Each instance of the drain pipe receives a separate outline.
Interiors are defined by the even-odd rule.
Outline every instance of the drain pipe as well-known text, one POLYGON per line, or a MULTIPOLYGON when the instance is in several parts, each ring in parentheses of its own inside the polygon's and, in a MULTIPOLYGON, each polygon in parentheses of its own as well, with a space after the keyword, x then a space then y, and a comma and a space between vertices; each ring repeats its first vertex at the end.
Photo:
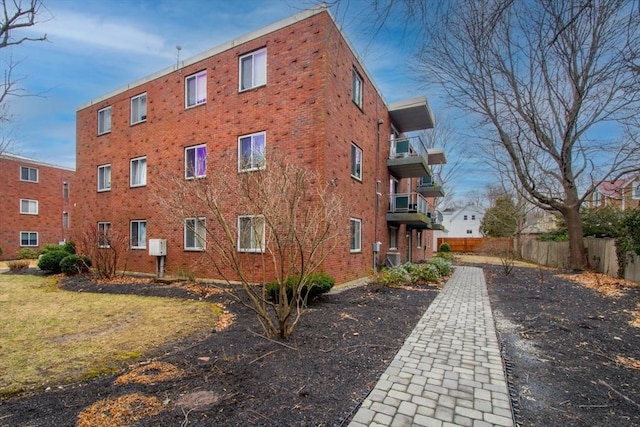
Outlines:
POLYGON ((381 183, 378 176, 379 172, 380 152, 380 126, 385 123, 382 119, 378 119, 377 124, 377 145, 376 150, 375 173, 375 204, 374 227, 373 257, 373 270, 374 274, 377 273, 377 266, 381 243, 378 240, 377 234, 378 230, 378 226, 377 226, 380 207, 380 199, 382 195, 379 187, 381 183))

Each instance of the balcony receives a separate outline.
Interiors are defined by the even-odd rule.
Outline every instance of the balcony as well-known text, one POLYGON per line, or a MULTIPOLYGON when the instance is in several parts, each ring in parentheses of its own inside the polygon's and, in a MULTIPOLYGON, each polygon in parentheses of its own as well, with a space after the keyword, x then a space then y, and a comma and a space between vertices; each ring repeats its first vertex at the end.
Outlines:
POLYGON ((399 224, 418 225, 427 226, 430 222, 427 207, 427 202, 424 197, 417 193, 404 193, 400 194, 392 194, 390 197, 390 206, 387 215, 387 222, 399 224))
POLYGON ((428 215, 431 221, 431 226, 429 227, 433 230, 444 230, 445 228, 442 223, 443 219, 443 217, 441 213, 436 211, 434 212, 429 212, 428 215))
POLYGON ((388 158, 387 165, 392 175, 398 178, 406 178, 427 176, 431 174, 427 159, 427 151, 420 137, 407 137, 405 138, 390 140, 390 157, 388 158))
POLYGON ((438 176, 433 175, 421 177, 418 181, 418 185, 416 191, 425 197, 444 197, 445 193, 438 176))

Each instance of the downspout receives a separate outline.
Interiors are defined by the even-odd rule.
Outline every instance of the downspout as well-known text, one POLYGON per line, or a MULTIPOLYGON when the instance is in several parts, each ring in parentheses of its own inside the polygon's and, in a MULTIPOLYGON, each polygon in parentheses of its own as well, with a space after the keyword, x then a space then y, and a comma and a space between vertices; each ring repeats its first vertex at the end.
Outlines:
POLYGON ((380 246, 377 235, 378 221, 381 194, 379 186, 380 186, 379 174, 380 150, 380 127, 385 122, 381 119, 378 119, 377 124, 377 133, 376 156, 374 178, 375 176, 375 204, 374 227, 373 257, 373 270, 374 274, 377 273, 378 254, 380 250, 380 246))

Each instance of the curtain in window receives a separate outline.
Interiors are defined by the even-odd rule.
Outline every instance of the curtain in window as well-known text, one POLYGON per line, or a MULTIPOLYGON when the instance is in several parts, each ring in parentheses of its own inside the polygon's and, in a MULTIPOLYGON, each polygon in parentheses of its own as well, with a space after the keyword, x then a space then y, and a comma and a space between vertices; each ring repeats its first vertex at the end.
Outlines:
POLYGON ((194 78, 188 78, 187 81, 187 106, 192 106, 196 104, 196 79, 194 78))
POLYGON ((146 246, 146 222, 142 221, 135 221, 131 223, 131 247, 142 247, 146 246))
POLYGON ((142 185, 146 184, 146 159, 140 159, 132 161, 132 185, 142 185))
POLYGON ((196 78, 197 79, 196 88, 197 93, 196 94, 196 99, 198 104, 202 103, 206 101, 206 73, 201 73, 203 74, 199 74, 196 78))
POLYGON ((206 158, 207 152, 205 146, 196 148, 196 156, 195 166, 196 176, 204 176, 206 173, 206 158))
POLYGON ((258 86, 266 84, 266 60, 267 58, 266 51, 262 51, 255 54, 253 63, 254 79, 253 86, 258 86))

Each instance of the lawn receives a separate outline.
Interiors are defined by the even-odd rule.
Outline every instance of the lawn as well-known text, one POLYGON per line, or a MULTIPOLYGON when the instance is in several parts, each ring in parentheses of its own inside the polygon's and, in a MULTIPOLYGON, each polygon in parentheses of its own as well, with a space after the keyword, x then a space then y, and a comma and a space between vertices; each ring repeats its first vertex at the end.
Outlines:
POLYGON ((150 354, 156 349, 173 341, 208 333, 212 330, 221 311, 216 304, 173 298, 168 298, 74 292, 59 290, 54 279, 38 276, 0 274, 0 397, 28 390, 73 382, 116 370, 150 354))

